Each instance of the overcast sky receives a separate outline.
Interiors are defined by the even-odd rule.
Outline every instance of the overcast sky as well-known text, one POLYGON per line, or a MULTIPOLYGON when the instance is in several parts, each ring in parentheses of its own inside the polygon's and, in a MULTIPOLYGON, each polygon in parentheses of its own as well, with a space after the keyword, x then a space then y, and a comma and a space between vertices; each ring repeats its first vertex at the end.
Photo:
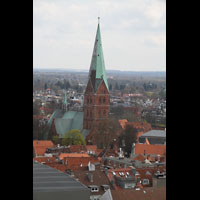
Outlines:
POLYGON ((57 68, 89 69, 92 55, 98 20, 98 16, 100 16, 100 25, 104 57, 106 69, 119 70, 144 71, 166 71, 166 0, 33 0, 33 64, 34 68, 57 68))

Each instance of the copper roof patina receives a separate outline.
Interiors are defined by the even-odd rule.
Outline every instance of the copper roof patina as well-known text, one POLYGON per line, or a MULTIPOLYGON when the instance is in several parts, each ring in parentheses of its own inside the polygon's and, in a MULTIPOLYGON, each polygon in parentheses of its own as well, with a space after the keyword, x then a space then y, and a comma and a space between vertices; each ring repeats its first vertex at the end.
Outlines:
POLYGON ((101 40, 100 27, 99 22, 98 25, 96 35, 94 47, 93 52, 90 68, 89 74, 89 78, 91 78, 93 71, 94 73, 95 77, 95 83, 93 86, 95 90, 95 92, 98 88, 99 84, 101 81, 103 79, 108 90, 109 90, 106 74, 105 67, 104 59, 103 55, 102 44, 101 40), (99 83, 96 83, 97 82, 99 83))

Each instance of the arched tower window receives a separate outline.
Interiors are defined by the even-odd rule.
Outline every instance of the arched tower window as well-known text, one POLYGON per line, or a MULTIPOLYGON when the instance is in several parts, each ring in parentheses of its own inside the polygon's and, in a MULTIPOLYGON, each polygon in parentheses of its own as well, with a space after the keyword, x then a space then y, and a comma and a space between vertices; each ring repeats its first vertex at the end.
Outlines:
POLYGON ((106 100, 104 96, 103 101, 103 103, 106 103, 106 100))
POLYGON ((103 116, 106 116, 106 110, 103 111, 103 116))

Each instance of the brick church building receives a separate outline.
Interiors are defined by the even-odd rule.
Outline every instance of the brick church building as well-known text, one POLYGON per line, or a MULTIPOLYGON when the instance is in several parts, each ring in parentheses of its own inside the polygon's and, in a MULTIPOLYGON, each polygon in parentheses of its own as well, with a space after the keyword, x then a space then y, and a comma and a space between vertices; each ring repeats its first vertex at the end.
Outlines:
POLYGON ((91 63, 89 73, 87 86, 85 91, 84 98, 83 113, 84 111, 83 120, 83 129, 89 129, 90 131, 89 135, 85 138, 88 143, 95 144, 101 148, 102 148, 108 145, 107 142, 110 141, 109 133, 107 133, 105 129, 103 132, 102 128, 106 128, 109 122, 109 114, 110 104, 109 89, 107 81, 106 73, 101 40, 100 27, 99 22, 98 24, 97 31, 94 46, 91 63))
POLYGON ((88 81, 84 96, 83 111, 78 111, 68 110, 67 108, 66 93, 62 109, 57 109, 52 115, 48 123, 49 128, 45 136, 46 139, 48 139, 49 135, 58 135, 61 139, 65 134, 65 133, 73 129, 77 129, 81 131, 85 139, 87 144, 94 144, 101 148, 108 147, 111 142, 113 142, 113 137, 108 130, 109 120, 110 100, 109 93, 109 89, 107 81, 106 73, 101 40, 100 27, 99 23, 98 23, 92 58, 88 77, 88 81))

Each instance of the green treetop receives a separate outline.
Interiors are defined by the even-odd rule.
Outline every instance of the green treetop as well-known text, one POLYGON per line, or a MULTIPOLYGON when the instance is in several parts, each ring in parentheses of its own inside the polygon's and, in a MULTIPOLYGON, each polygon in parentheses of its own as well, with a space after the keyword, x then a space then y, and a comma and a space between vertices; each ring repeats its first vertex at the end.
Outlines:
POLYGON ((69 131, 64 135, 64 136, 62 140, 62 145, 84 145, 86 144, 81 132, 79 131, 81 130, 73 129, 69 131))

